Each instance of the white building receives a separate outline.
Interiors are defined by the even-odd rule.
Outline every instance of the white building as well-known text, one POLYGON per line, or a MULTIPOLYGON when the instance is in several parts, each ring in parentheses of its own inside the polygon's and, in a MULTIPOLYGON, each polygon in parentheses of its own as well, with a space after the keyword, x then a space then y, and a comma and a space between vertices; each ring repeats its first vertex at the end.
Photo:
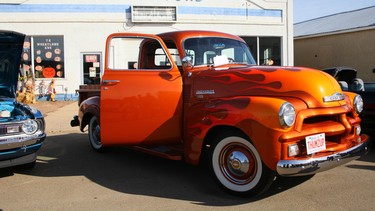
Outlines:
POLYGON ((238 35, 245 39, 259 64, 263 64, 266 59, 272 58, 277 65, 293 65, 293 37, 292 0, 160 0, 156 1, 146 0, 37 0, 0 0, 0 30, 10 30, 25 33, 27 37, 24 48, 24 69, 34 72, 37 79, 37 87, 43 80, 47 85, 53 77, 56 82, 57 99, 74 98, 76 89, 82 84, 99 83, 103 69, 105 41, 108 35, 115 32, 139 32, 155 34, 170 31, 191 29, 220 31, 238 35))

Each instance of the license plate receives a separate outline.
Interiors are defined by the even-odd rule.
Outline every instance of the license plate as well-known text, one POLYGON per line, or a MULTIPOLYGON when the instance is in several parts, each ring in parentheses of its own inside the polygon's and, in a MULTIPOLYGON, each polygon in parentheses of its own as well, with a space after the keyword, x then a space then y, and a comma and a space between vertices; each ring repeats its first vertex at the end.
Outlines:
POLYGON ((322 134, 311 135, 313 136, 307 136, 305 140, 306 140, 307 155, 308 154, 312 154, 318 152, 319 152, 326 149, 325 137, 325 133, 320 133, 322 134))

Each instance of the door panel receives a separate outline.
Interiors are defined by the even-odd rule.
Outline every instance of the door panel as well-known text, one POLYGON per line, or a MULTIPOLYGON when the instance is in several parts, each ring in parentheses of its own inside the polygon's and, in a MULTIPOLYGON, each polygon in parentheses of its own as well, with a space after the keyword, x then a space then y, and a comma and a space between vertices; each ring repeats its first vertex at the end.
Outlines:
MULTIPOLYGON (((137 35, 137 36, 127 34, 128 39, 122 39, 112 43, 109 39, 107 50, 111 51, 106 62, 106 68, 102 79, 101 94, 101 140, 104 145, 122 144, 123 145, 146 145, 175 144, 179 143, 181 139, 182 105, 182 81, 180 73, 167 51, 164 49, 165 57, 169 64, 165 61, 151 59, 150 55, 156 51, 160 54, 160 48, 167 49, 160 39, 154 36, 137 35), (139 52, 138 49, 149 49, 139 52), (141 42, 135 42, 136 39, 141 40, 141 42), (119 46, 113 46, 114 43, 119 46), (123 50, 119 50, 120 46, 123 50)), ((123 37, 124 35, 119 34, 113 38, 123 37)))

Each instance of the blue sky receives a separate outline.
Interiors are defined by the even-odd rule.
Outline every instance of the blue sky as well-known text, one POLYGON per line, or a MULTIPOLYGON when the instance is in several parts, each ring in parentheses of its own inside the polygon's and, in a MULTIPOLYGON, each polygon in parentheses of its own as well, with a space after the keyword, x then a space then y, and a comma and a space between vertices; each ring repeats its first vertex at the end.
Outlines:
POLYGON ((375 6, 375 0, 293 0, 294 23, 296 23, 316 18, 325 16, 342 12, 354 10, 371 6, 375 6))

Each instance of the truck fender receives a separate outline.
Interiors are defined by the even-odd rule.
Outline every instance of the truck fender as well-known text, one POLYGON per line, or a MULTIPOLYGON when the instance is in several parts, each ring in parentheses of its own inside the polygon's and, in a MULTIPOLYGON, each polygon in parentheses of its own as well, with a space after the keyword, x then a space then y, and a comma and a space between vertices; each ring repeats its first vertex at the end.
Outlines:
POLYGON ((193 106, 188 116, 187 133, 185 144, 187 152, 187 162, 195 164, 199 163, 205 148, 210 146, 212 139, 224 130, 233 130, 240 131, 247 136, 257 149, 263 161, 270 169, 275 170, 278 161, 281 155, 281 147, 280 142, 271 140, 278 140, 279 136, 290 129, 284 129, 280 124, 278 113, 281 106, 287 100, 271 97, 238 97, 215 100, 205 104, 200 104, 193 106))
POLYGON ((91 118, 91 117, 96 116, 99 120, 100 122, 100 97, 98 96, 93 96, 95 97, 91 97, 85 100, 80 104, 78 118, 79 116, 80 124, 80 130, 83 132, 86 126, 88 125, 91 118))

